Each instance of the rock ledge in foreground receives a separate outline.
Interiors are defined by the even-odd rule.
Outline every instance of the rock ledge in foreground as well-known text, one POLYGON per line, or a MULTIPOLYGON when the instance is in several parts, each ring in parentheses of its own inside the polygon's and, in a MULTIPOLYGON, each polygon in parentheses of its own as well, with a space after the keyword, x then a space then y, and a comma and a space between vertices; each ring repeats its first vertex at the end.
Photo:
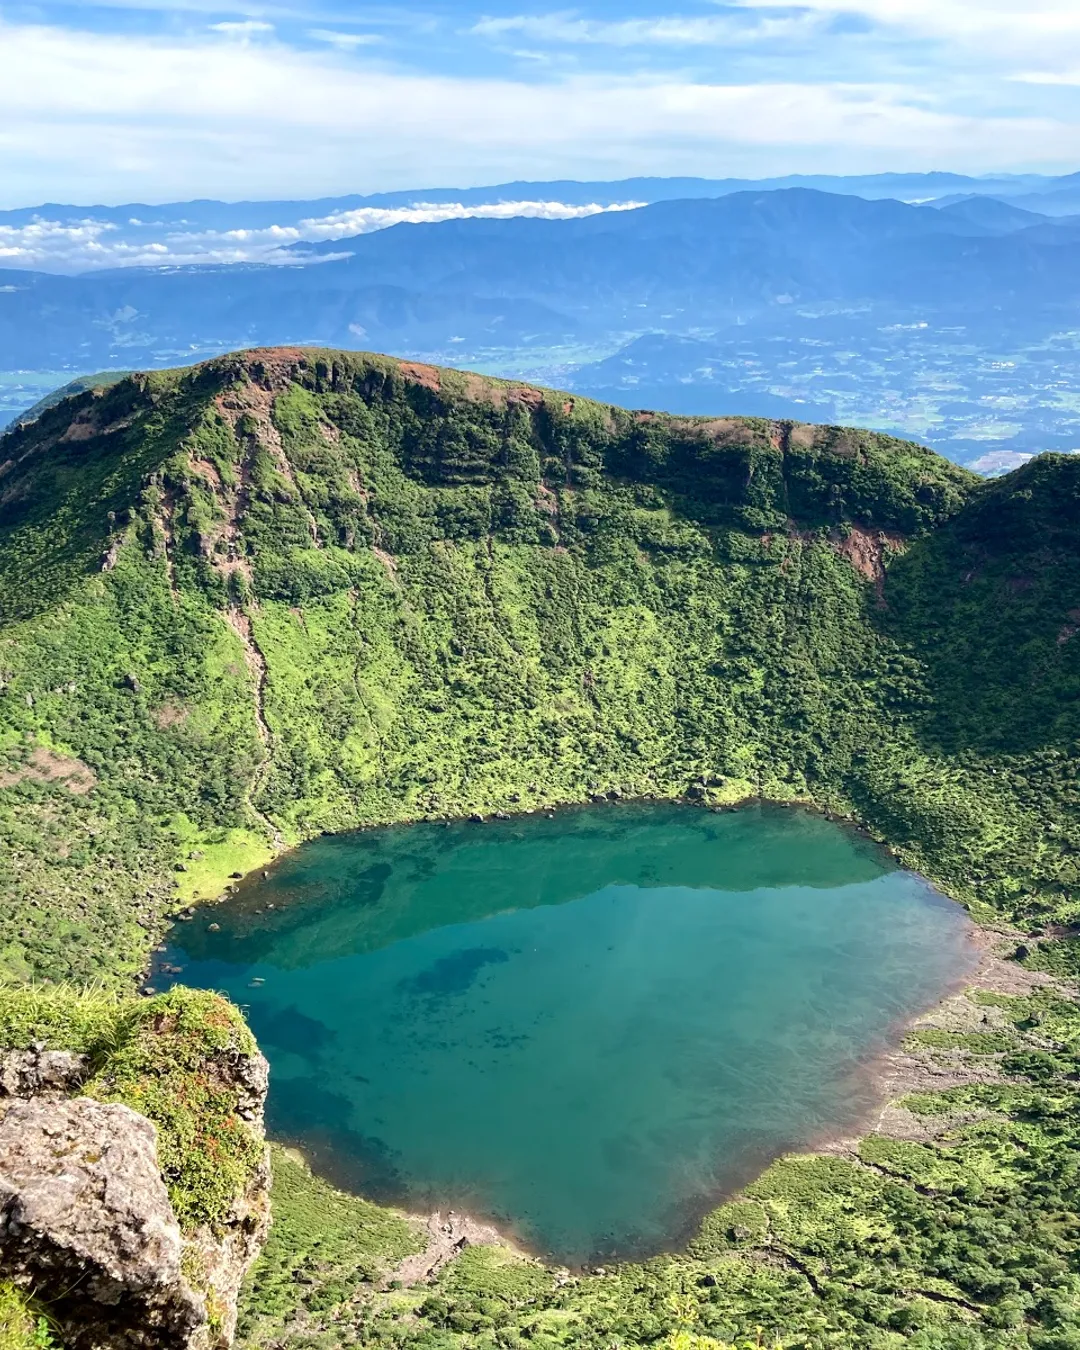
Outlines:
POLYGON ((0 1263, 6 1273, 46 1302, 67 1301, 78 1290, 78 1324, 64 1333, 69 1345, 83 1347, 197 1346, 207 1322, 205 1299, 191 1288, 182 1273, 183 1238, 157 1165, 156 1130, 150 1121, 125 1106, 77 1098, 59 1102, 18 1101, 0 1119, 0 1263))

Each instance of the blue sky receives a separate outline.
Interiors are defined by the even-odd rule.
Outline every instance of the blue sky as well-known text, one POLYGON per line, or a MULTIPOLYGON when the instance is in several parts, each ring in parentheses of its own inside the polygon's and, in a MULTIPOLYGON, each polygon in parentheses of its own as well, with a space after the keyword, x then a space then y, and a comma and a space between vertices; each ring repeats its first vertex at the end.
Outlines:
POLYGON ((431 185, 472 185, 518 178, 612 178, 642 173, 761 176, 790 172, 859 172, 920 169, 1072 171, 1080 167, 1080 0, 938 0, 809 0, 801 6, 766 0, 715 3, 711 0, 597 0, 572 6, 524 0, 433 0, 414 5, 312 0, 113 0, 65 4, 0 4, 0 205, 222 197, 302 197, 431 185))

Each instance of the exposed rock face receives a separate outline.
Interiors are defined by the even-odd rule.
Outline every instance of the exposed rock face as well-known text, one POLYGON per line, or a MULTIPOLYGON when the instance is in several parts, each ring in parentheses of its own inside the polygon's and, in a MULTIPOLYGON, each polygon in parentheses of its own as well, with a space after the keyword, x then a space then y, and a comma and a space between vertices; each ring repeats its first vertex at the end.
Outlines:
POLYGON ((77 1098, 59 1102, 21 1101, 11 1106, 0 1123, 0 1257, 4 1271, 62 1309, 72 1302, 72 1291, 78 1290, 78 1317, 61 1315, 68 1344, 80 1347, 188 1346, 207 1319, 204 1302, 182 1275, 183 1239, 157 1164, 156 1130, 150 1122, 127 1107, 77 1098))
POLYGON ((77 1090, 88 1075, 88 1056, 60 1050, 51 1050, 38 1045, 26 1050, 11 1050, 0 1053, 0 1098, 9 1097, 27 1098, 65 1095, 77 1090))
MULTIPOLYGON (((58 1051, 13 1051, 0 1058, 0 1099, 6 1091, 11 1104, 0 1100, 0 1272, 48 1302, 67 1350, 209 1350, 230 1345, 235 1327, 237 1295, 245 1273, 264 1242, 269 1222, 269 1167, 266 1161, 216 1229, 182 1233, 159 1167, 156 1129, 149 1120, 126 1106, 61 1095, 76 1089, 86 1075, 83 1058, 58 1051)), ((218 1067, 237 1088, 237 1112, 260 1137, 267 1076, 265 1059, 257 1055, 239 1055, 218 1067)))
POLYGON ((263 1128, 263 1113, 269 1085, 269 1068, 267 1060, 261 1054, 249 1055, 238 1055, 231 1057, 228 1067, 228 1075, 237 1095, 236 1111, 239 1116, 253 1126, 261 1135, 263 1128))
POLYGON ((265 1242, 270 1223, 269 1195, 271 1179, 268 1152, 245 1195, 238 1198, 224 1225, 217 1233, 204 1228, 188 1239, 187 1252, 200 1272, 201 1282, 208 1291, 208 1303, 213 1325, 206 1340, 198 1340, 193 1350, 207 1343, 211 1347, 229 1347, 235 1334, 238 1296, 244 1277, 265 1242))

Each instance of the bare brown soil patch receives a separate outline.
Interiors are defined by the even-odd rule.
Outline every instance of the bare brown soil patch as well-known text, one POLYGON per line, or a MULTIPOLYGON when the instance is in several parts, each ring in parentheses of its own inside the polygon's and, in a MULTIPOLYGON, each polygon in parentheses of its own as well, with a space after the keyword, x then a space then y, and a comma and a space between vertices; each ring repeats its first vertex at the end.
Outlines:
POLYGON ((253 580, 254 572, 250 561, 247 557, 229 556, 224 558, 216 557, 213 562, 214 568, 223 578, 227 579, 235 573, 243 575, 250 584, 253 580))
POLYGON ((789 446, 801 449, 810 449, 815 445, 817 437, 817 430, 813 425, 799 424, 791 428, 788 435, 788 442, 789 446))
POLYGON ((223 486, 219 471, 213 463, 207 460, 195 458, 191 462, 192 471, 205 479, 214 490, 220 492, 223 486))
MULTIPOLYGON (((690 429, 718 446, 733 447, 750 445, 760 443, 762 434, 760 430, 749 425, 746 419, 737 417, 723 417, 693 424, 690 429)), ((774 426, 768 433, 768 441, 776 450, 781 447, 781 432, 779 427, 774 426)))
POLYGON ((700 430, 705 436, 717 440, 729 440, 733 434, 745 430, 739 420, 734 418, 715 418, 698 425, 700 430))
POLYGON ((408 362, 399 362, 399 371, 405 379, 429 389, 434 392, 439 392, 441 387, 440 372, 436 367, 422 363, 408 362))
POLYGON ((162 730, 182 724, 190 715, 190 708, 171 700, 166 700, 153 714, 154 721, 158 728, 162 730))
POLYGON ((99 409, 92 406, 78 415, 68 426, 56 442, 62 444, 84 441, 99 436, 106 436, 123 430, 131 426, 134 420, 131 416, 119 419, 106 425, 101 425, 98 417, 99 409))
POLYGON ((84 795, 91 791, 98 781, 90 768, 79 759, 42 747, 35 747, 26 762, 15 769, 0 773, 0 788, 12 786, 25 781, 60 784, 76 795, 84 795))
POLYGON ((833 546, 840 555, 848 560, 862 576, 880 588, 884 582, 886 552, 903 550, 904 544, 900 536, 886 531, 870 531, 858 525, 850 527, 845 538, 834 540, 833 546))
POLYGON ((464 394, 470 401, 489 404, 498 409, 505 407, 507 399, 507 392, 505 386, 492 380, 473 373, 465 375, 464 386, 464 394))
POLYGON ((426 1245, 423 1251, 406 1257, 382 1280, 382 1288, 388 1288, 392 1281, 408 1287, 432 1280, 444 1266, 468 1247, 478 1245, 509 1245, 496 1229, 471 1218, 451 1211, 445 1215, 437 1212, 428 1216, 425 1223, 426 1245))
POLYGON ((390 578, 395 584, 399 584, 397 563, 395 558, 390 554, 379 548, 375 547, 372 551, 374 555, 382 565, 390 578))
POLYGON ((858 441, 854 436, 844 430, 839 432, 828 441, 827 449, 830 454, 838 458, 855 459, 861 459, 864 452, 858 441))
POLYGON ((84 441, 90 439, 99 433, 94 410, 90 409, 81 413, 73 420, 59 437, 58 444, 65 444, 84 441))
POLYGON ((245 644, 250 643, 252 630, 249 616, 240 610, 232 606, 226 613, 226 617, 229 624, 245 644))
POLYGON ((243 355, 250 360, 264 364, 268 363, 275 364, 285 363, 306 362, 310 354, 308 350, 300 347, 272 347, 250 349, 243 355))
POLYGON ((512 403, 522 404, 533 410, 537 410, 544 406, 544 395, 541 390, 528 386, 522 385, 513 387, 508 394, 508 400, 512 403))

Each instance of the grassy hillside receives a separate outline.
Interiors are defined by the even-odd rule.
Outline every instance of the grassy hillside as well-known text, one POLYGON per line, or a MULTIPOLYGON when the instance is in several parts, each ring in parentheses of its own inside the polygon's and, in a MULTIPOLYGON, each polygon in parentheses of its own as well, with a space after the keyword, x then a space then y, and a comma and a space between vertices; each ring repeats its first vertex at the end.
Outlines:
POLYGON ((1065 846, 1076 839, 1071 767, 1080 643, 1071 640, 1077 555, 1067 503, 1079 465, 1050 456, 988 486, 922 448, 861 431, 631 413, 521 386, 364 355, 279 351, 225 358, 188 371, 141 375, 71 398, 0 442, 0 970, 15 976, 131 978, 170 907, 219 892, 228 879, 311 833, 428 814, 510 809, 604 792, 682 794, 704 781, 715 798, 803 796, 854 814, 975 908, 1068 918, 1073 901, 1065 846))
MULTIPOLYGON (((359 354, 254 352, 77 395, 0 440, 0 968, 6 977, 133 984, 168 915, 313 832, 429 815, 512 810, 610 793, 692 797, 721 805, 753 794, 807 800, 856 818, 985 919, 1000 917, 1048 935, 1024 960, 1063 971, 1080 967, 1070 930, 1079 909, 1080 459, 1046 455, 1004 479, 985 484, 922 448, 870 433, 741 419, 691 419, 631 413, 546 391, 359 354)), ((1077 1064, 1080 1016, 1068 997, 1028 987, 971 994, 910 1045, 928 1074, 956 1087, 908 1096, 901 1130, 869 1136, 844 1157, 786 1159, 708 1220, 687 1254, 571 1280, 492 1250, 471 1251, 423 1288, 378 1287, 416 1238, 393 1214, 331 1191, 286 1154, 278 1158, 274 1234, 248 1289, 242 1341, 254 1347, 656 1347, 691 1350, 732 1344, 932 1350, 1073 1350, 1080 1345, 1077 1064)))
POLYGON ((1079 643, 1072 640, 1077 553, 1068 513, 1079 465, 1055 455, 988 486, 918 446, 845 429, 635 414, 534 389, 362 355, 283 351, 238 355, 189 370, 138 376, 67 400, 0 441, 0 966, 12 976, 132 977, 167 912, 312 833, 419 815, 523 807, 610 791, 682 794, 704 780, 713 796, 805 796, 858 817, 973 906, 1068 919, 1073 875, 1063 847, 1076 839, 1071 765, 1079 643))

